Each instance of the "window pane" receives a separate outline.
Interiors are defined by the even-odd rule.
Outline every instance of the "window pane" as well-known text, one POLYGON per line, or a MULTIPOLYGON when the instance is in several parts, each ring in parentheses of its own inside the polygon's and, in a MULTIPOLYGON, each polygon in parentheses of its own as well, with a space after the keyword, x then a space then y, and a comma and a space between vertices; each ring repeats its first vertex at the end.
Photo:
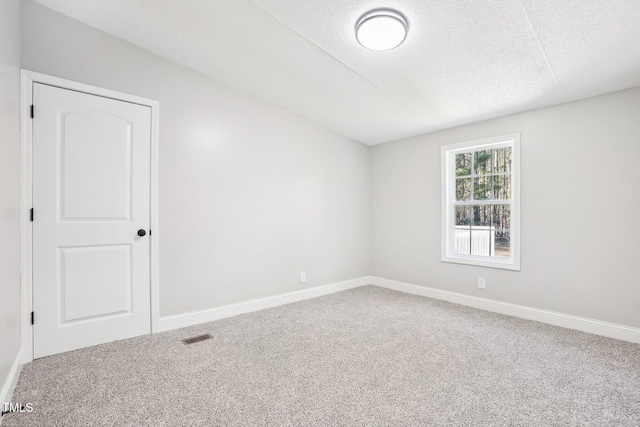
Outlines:
POLYGON ((510 257, 510 228, 511 224, 510 207, 509 205, 492 205, 492 222, 494 234, 494 246, 495 244, 494 256, 499 257, 510 257))
POLYGON ((493 173, 511 173, 511 159, 512 147, 502 147, 504 148, 493 149, 493 173))
POLYGON ((511 189, 511 177, 508 175, 502 175, 498 176, 493 176, 493 193, 494 199, 499 200, 510 200, 512 192, 511 189))
POLYGON ((470 207, 468 206, 456 206, 455 213, 455 226, 468 226, 471 224, 470 207))
POLYGON ((487 227, 491 225, 491 206, 472 206, 473 220, 473 227, 481 226, 485 226, 487 227))
POLYGON ((468 152, 469 153, 462 153, 456 154, 456 176, 467 176, 471 175, 471 161, 472 153, 468 152))
POLYGON ((491 198, 491 176, 485 176, 483 177, 478 177, 474 178, 474 191, 473 195, 475 200, 487 200, 491 198))
POLYGON ((454 252, 460 254, 470 254, 470 236, 471 214, 471 206, 456 206, 455 211, 455 225, 454 248, 454 252))
POLYGON ((496 232, 508 231, 511 227, 510 220, 511 222, 510 209, 510 205, 491 205, 492 213, 492 224, 495 228, 496 232))
POLYGON ((470 242, 471 249, 470 251, 471 255, 486 256, 493 256, 493 243, 491 238, 491 234, 490 227, 472 227, 471 231, 471 235, 470 242))
POLYGON ((495 248, 494 252, 494 256, 499 257, 510 257, 510 234, 509 230, 504 230, 500 231, 496 230, 495 232, 494 239, 495 248))
POLYGON ((471 231, 469 227, 460 227, 456 226, 455 230, 454 243, 454 253, 467 255, 470 254, 470 245, 471 241, 470 237, 471 235, 471 231))
POLYGON ((457 178, 456 181, 456 201, 467 201, 471 199, 471 178, 457 178))
POLYGON ((474 153, 475 157, 474 162, 474 171, 476 175, 480 175, 487 174, 491 173, 491 168, 492 150, 481 150, 474 153))
POLYGON ((492 241, 491 218, 491 206, 472 206, 473 224, 471 228, 470 245, 470 252, 472 255, 487 256, 491 256, 493 249, 492 241))

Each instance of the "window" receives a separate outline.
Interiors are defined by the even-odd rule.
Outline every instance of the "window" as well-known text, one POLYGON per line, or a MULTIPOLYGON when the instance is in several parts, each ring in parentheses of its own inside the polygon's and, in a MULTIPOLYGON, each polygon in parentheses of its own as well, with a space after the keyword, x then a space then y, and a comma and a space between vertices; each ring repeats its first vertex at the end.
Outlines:
POLYGON ((442 261, 515 270, 520 270, 519 249, 519 134, 503 136, 458 144, 442 146, 442 261))

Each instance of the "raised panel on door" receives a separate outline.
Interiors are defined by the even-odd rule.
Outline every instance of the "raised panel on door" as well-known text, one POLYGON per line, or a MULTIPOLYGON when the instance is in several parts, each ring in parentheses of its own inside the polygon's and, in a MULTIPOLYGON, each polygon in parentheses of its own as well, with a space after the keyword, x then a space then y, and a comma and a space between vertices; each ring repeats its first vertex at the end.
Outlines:
POLYGON ((60 220, 95 220, 108 219, 131 220, 132 134, 132 124, 120 117, 100 112, 73 112, 62 114, 59 121, 61 126, 60 169, 61 207, 60 220), (106 138, 112 143, 106 144, 101 142, 106 138), (97 134, 103 135, 99 139, 92 136, 97 134))
POLYGON ((132 263, 131 245, 101 245, 99 246, 59 247, 59 282, 61 325, 84 320, 106 318, 112 316, 132 313, 131 299, 133 282, 131 277, 132 263))
POLYGON ((138 229, 148 230, 150 207, 150 107, 36 83, 33 92, 33 100, 37 113, 33 121, 33 204, 35 216, 33 226, 33 302, 35 315, 34 334, 34 358, 148 333, 150 329, 149 233, 144 238, 137 235, 138 229))

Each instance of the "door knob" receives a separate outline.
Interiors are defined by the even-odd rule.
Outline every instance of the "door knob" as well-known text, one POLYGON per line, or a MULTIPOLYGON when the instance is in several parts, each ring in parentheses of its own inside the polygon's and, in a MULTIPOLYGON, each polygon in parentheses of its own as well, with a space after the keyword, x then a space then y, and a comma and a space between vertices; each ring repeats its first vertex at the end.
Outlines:
POLYGON ((138 236, 142 237, 146 235, 146 231, 143 229, 139 229, 137 233, 138 235, 138 236))

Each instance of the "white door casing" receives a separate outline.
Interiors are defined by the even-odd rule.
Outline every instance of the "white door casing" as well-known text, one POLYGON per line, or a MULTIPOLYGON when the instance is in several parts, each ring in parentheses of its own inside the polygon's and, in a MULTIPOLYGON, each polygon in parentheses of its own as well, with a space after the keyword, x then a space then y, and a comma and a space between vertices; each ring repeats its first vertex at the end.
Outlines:
POLYGON ((34 213, 33 232, 33 261, 34 358, 148 333, 150 329, 150 191, 151 107, 42 84, 33 83, 33 103, 37 112, 32 122, 33 202, 34 213), (136 235, 140 228, 148 233, 142 237, 136 235))

